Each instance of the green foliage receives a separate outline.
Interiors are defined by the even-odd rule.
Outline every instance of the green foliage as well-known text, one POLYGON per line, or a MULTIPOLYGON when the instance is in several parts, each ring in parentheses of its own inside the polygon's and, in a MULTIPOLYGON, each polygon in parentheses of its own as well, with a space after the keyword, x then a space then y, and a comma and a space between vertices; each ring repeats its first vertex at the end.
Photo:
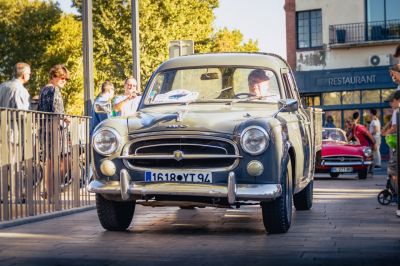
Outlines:
MULTIPOLYGON (((16 62, 22 61, 31 64, 33 74, 30 81, 27 85, 31 95, 38 95, 41 87, 48 83, 48 70, 55 64, 65 64, 71 73, 71 78, 62 92, 67 113, 78 114, 83 114, 82 24, 80 16, 64 15, 54 0, 0 0, 0 83, 11 77, 12 69, 16 62)), ((168 58, 168 47, 171 40, 193 40, 195 44, 195 52, 244 51, 258 51, 258 43, 251 40, 244 44, 242 34, 237 30, 230 31, 225 28, 213 34, 212 24, 214 19, 213 10, 219 6, 219 0, 139 0, 140 42, 141 83, 143 89, 152 72, 164 61, 168 58)), ((97 94, 102 82, 109 80, 114 83, 117 91, 122 92, 124 79, 132 74, 131 11, 131 0, 94 0, 93 5, 93 27, 94 45, 93 49, 95 89, 97 94)), ((73 4, 81 12, 82 0, 73 0, 73 4)))
POLYGON ((250 39, 248 43, 242 44, 243 40, 243 34, 238 30, 230 31, 226 28, 220 30, 213 36, 212 41, 212 45, 211 50, 214 52, 258 52, 258 42, 250 39))
POLYGON ((14 1, 4 0, 0 0, 0 83, 12 77, 13 66, 20 61, 30 63, 32 72, 31 80, 26 84, 31 96, 38 95, 41 87, 47 84, 49 80, 48 71, 55 64, 64 64, 72 71, 71 80, 62 92, 67 113, 82 114, 81 108, 73 108, 73 103, 79 103, 79 98, 83 103, 83 96, 82 81, 83 77, 81 68, 82 55, 81 51, 82 43, 81 24, 71 15, 64 15, 57 5, 51 1, 46 2, 38 0, 18 0, 14 1))
MULTIPOLYGON (((213 34, 212 24, 214 20, 213 9, 218 8, 219 0, 139 0, 139 26, 141 77, 142 90, 155 68, 168 58, 168 47, 171 40, 195 40, 195 52, 240 51, 258 51, 257 42, 250 41, 246 44, 241 45, 243 37, 239 31, 230 32, 226 30, 222 33, 213 34), (229 41, 229 45, 223 45, 225 41, 229 41), (232 46, 232 51, 226 48, 232 46)), ((131 0, 117 0, 113 1, 103 0, 95 0, 93 4, 94 55, 95 65, 97 72, 96 83, 98 88, 101 82, 107 79, 115 83, 118 91, 122 92, 123 81, 127 76, 132 75, 131 14, 131 0)), ((82 0, 73 0, 74 5, 81 11, 82 0)))

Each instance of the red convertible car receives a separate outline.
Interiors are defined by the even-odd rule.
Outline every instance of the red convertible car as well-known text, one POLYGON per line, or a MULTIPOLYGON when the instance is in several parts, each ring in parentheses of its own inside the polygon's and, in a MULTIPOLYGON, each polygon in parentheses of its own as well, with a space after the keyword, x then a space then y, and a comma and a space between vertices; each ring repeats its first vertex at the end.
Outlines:
POLYGON ((372 155, 372 149, 369 147, 358 145, 347 141, 345 133, 342 129, 336 128, 323 128, 322 133, 322 146, 321 155, 316 163, 316 172, 323 173, 329 173, 332 178, 337 178, 340 174, 358 172, 358 179, 366 179, 369 169, 372 165, 373 160, 372 155))

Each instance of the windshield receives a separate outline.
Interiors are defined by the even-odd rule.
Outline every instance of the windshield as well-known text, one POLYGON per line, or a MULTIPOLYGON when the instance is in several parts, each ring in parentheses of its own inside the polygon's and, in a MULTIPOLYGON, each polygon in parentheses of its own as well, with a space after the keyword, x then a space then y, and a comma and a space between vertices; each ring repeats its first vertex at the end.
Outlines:
POLYGON ((236 101, 263 102, 276 103, 281 98, 275 73, 269 70, 250 68, 222 67, 210 67, 208 68, 195 68, 174 70, 170 70, 158 73, 153 79, 149 89, 146 94, 144 103, 147 105, 171 103, 206 102, 215 101, 236 101))
POLYGON ((328 141, 333 141, 344 142, 348 141, 346 139, 345 133, 343 130, 336 128, 324 128, 322 131, 322 139, 328 141))

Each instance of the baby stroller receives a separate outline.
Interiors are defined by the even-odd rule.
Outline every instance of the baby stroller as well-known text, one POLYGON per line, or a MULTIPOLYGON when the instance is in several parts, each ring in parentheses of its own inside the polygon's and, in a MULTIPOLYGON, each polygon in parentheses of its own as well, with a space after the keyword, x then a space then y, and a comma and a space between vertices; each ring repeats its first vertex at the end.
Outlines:
POLYGON ((378 202, 383 205, 388 205, 393 202, 397 202, 398 199, 397 194, 398 194, 397 187, 397 156, 395 148, 397 143, 397 139, 396 135, 390 135, 386 137, 386 142, 390 148, 390 158, 388 164, 388 176, 386 186, 386 188, 380 192, 377 197, 378 202))

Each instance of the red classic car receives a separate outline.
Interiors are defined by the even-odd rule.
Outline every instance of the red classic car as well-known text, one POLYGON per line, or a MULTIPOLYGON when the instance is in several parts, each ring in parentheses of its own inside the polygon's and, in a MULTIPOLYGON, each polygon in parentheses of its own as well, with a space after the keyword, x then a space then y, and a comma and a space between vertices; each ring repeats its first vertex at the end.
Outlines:
POLYGON ((322 133, 322 147, 321 154, 316 163, 316 172, 323 173, 329 173, 331 177, 336 178, 342 173, 349 173, 358 172, 358 179, 364 179, 367 177, 368 171, 371 166, 373 161, 371 148, 352 143, 347 141, 345 133, 342 129, 336 128, 323 128, 322 133))

